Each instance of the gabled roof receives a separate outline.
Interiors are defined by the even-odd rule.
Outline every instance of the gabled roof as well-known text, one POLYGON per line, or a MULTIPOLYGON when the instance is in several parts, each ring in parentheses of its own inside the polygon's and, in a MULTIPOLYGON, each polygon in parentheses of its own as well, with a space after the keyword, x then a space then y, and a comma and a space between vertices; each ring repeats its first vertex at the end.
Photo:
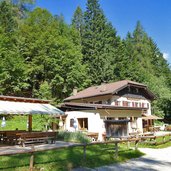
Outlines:
POLYGON ((136 82, 128 80, 124 80, 120 81, 112 83, 104 84, 97 86, 90 87, 79 92, 75 95, 69 97, 65 99, 64 100, 64 101, 68 101, 81 99, 93 97, 105 95, 112 95, 116 93, 121 90, 130 85, 130 86, 134 86, 146 89, 147 92, 151 98, 152 99, 154 99, 155 96, 154 95, 150 90, 148 90, 146 85, 136 82))

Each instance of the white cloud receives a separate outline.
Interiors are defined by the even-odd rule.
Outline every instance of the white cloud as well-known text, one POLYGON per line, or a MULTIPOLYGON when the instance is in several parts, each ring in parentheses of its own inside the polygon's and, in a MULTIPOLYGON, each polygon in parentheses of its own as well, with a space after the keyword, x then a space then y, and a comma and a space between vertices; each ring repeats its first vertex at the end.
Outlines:
POLYGON ((169 59, 169 53, 163 53, 163 58, 167 60, 169 59))

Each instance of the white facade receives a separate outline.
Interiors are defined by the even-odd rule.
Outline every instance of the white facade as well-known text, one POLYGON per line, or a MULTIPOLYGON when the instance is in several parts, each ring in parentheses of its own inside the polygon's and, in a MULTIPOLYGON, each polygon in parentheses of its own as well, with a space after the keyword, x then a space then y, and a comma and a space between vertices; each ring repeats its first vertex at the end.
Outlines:
POLYGON ((75 119, 76 121, 77 126, 76 130, 79 130, 79 126, 78 119, 83 118, 87 118, 88 120, 88 127, 87 131, 90 132, 99 132, 99 129, 102 129, 102 126, 105 132, 105 130, 103 120, 101 119, 99 113, 95 113, 83 112, 77 111, 73 111, 71 112, 67 112, 65 113, 69 116, 67 116, 65 122, 65 129, 72 132, 73 128, 70 124, 71 119, 75 119))
MULTIPOLYGON (((131 120, 132 121, 128 123, 128 131, 129 133, 134 132, 143 132, 142 119, 142 110, 137 111, 131 110, 129 112, 125 111, 116 111, 118 110, 112 111, 107 110, 104 112, 95 111, 98 113, 82 112, 78 111, 66 112, 67 115, 64 126, 64 129, 69 131, 80 130, 81 130, 80 123, 81 119, 85 120, 86 122, 86 127, 84 124, 84 130, 90 132, 105 133, 105 126, 104 119, 107 119, 108 117, 112 118, 116 120, 123 118, 131 120), (71 122, 73 119, 76 123, 77 128, 73 128, 73 126, 71 122)), ((114 106, 124 106, 125 101, 127 103, 127 107, 134 108, 132 107, 141 108, 142 107, 147 109, 143 112, 144 113, 148 115, 151 115, 151 105, 149 100, 143 99, 129 99, 125 97, 113 96, 110 100, 106 101, 104 100, 103 99, 102 104, 106 104, 114 106)))

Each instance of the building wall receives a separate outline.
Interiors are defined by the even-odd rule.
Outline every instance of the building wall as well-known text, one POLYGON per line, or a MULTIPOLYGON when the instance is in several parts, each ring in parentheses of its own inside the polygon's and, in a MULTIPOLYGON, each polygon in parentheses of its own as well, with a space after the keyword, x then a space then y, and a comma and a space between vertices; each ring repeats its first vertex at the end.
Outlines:
MULTIPOLYGON (((142 113, 149 115, 151 115, 151 102, 145 98, 144 97, 140 98, 124 97, 125 96, 113 95, 115 96, 109 95, 104 95, 106 96, 101 96, 84 99, 74 101, 72 102, 91 103, 97 103, 99 102, 103 104, 106 104, 114 106, 125 106, 125 101, 130 108, 136 107, 136 108, 144 106, 145 107, 142 107, 147 109, 143 111, 141 109, 137 110, 134 109, 130 110, 116 110, 106 109, 96 110, 95 114, 94 111, 84 112, 72 111, 74 112, 66 112, 68 115, 66 119, 66 125, 65 129, 71 131, 74 129, 70 127, 70 119, 72 119, 76 118, 77 122, 77 126, 78 124, 78 118, 88 118, 88 131, 91 132, 97 132, 102 131, 100 132, 105 132, 105 126, 103 121, 105 117, 112 117, 116 119, 120 117, 124 117, 131 120, 132 121, 128 123, 128 132, 143 132, 142 119, 142 113), (137 106, 132 106, 135 105, 135 102, 137 106)), ((78 126, 77 129, 78 131, 78 126)))
MULTIPOLYGON (((65 126, 65 130, 71 131, 75 131, 74 130, 71 126, 70 128, 70 119, 76 119, 76 122, 78 126, 78 119, 81 118, 88 118, 88 132, 99 132, 99 128, 100 129, 104 128, 104 124, 102 119, 100 117, 99 113, 82 112, 77 111, 73 111, 71 112, 67 112, 65 113, 69 115, 66 117, 65 126)), ((77 130, 79 130, 77 125, 76 131, 77 130)), ((105 131, 105 129, 102 130, 105 131)))
POLYGON ((111 117, 117 119, 119 119, 119 117, 124 117, 128 119, 130 119, 134 116, 134 120, 133 124, 129 122, 128 125, 128 133, 137 131, 142 132, 142 123, 141 112, 139 111, 110 111, 110 109, 108 115, 107 116, 104 110, 99 110, 98 113, 86 112, 74 111, 65 113, 69 115, 66 118, 64 129, 70 131, 74 131, 73 127, 70 127, 70 120, 75 118, 77 126, 76 130, 80 130, 78 128, 78 119, 81 118, 88 118, 88 132, 102 132, 102 133, 106 131, 105 128, 105 124, 103 120, 107 118, 104 117, 111 117))

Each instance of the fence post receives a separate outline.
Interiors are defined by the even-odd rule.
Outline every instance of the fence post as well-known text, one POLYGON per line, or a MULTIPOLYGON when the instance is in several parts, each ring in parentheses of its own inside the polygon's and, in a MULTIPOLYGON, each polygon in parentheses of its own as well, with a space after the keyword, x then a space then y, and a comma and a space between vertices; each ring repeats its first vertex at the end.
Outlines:
POLYGON ((30 163, 30 167, 29 171, 33 171, 34 161, 34 146, 32 146, 31 149, 32 153, 31 151, 30 163))
POLYGON ((135 143, 135 150, 139 149, 138 148, 138 144, 139 140, 136 140, 135 143))
POLYGON ((128 140, 127 144, 127 148, 130 149, 130 142, 128 140))
POLYGON ((154 140, 154 144, 157 145, 157 140, 156 142, 157 137, 155 135, 154 140))
POLYGON ((84 144, 83 149, 83 159, 86 160, 86 144, 84 144))
POLYGON ((118 156, 118 142, 115 142, 115 146, 114 150, 115 148, 115 153, 114 157, 117 158, 118 156))
POLYGON ((165 143, 165 136, 163 136, 163 143, 165 143))

